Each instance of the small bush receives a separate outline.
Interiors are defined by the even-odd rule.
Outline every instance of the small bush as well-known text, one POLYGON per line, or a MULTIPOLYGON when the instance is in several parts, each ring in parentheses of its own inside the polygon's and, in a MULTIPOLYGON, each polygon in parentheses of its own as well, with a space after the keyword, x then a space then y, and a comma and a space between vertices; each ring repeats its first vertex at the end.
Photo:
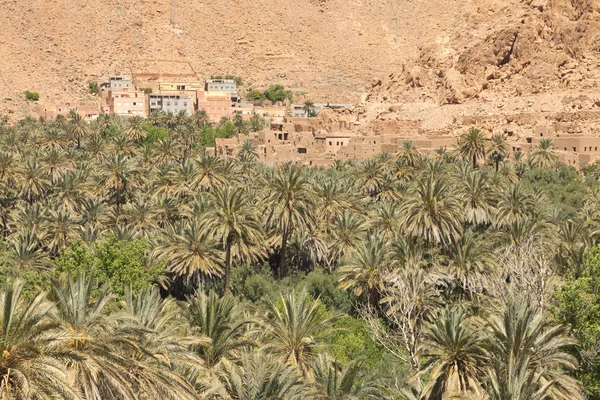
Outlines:
POLYGON ((153 88, 141 88, 140 90, 145 94, 151 94, 153 92, 152 89, 153 88))
POLYGON ((39 93, 37 92, 26 91, 25 94, 26 99, 30 101, 38 101, 40 97, 39 93))
POLYGON ((98 94, 99 90, 99 86, 97 82, 95 81, 88 81, 88 85, 90 94, 94 95, 98 94))

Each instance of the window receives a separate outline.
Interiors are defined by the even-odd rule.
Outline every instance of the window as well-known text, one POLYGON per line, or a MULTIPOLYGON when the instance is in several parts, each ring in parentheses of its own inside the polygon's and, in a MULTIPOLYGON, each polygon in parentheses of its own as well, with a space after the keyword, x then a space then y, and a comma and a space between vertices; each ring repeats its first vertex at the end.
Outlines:
POLYGON ((184 102, 183 105, 185 107, 187 107, 187 102, 184 102))
POLYGON ((528 137, 529 138, 526 138, 527 143, 532 143, 532 138, 528 137))
POLYGON ((596 146, 594 149, 594 151, 597 151, 598 147, 596 146))
POLYGON ((577 148, 575 147, 573 147, 573 151, 576 152, 577 150, 577 148))
POLYGON ((567 151, 567 147, 564 147, 564 151, 567 151))
POLYGON ((584 151, 587 151, 587 147, 584 147, 584 151))
POLYGON ((307 149, 305 148, 299 148, 297 149, 298 153, 302 154, 306 154, 307 153, 307 149))
POLYGON ((178 85, 177 88, 177 90, 183 90, 181 91, 185 90, 185 86, 183 85, 178 85))
POLYGON ((329 146, 332 146, 332 141, 329 141, 329 146))

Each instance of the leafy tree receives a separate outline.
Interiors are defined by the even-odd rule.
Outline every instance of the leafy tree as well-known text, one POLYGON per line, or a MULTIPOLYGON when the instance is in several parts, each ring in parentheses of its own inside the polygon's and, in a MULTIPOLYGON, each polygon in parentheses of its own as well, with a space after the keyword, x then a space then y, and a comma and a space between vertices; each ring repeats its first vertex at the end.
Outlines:
POLYGON ((600 335, 600 327, 598 323, 600 319, 600 283, 598 279, 600 272, 600 246, 595 246, 586 253, 582 270, 579 276, 574 274, 562 286, 556 294, 556 305, 554 309, 555 316, 558 321, 568 326, 571 333, 580 340, 584 362, 577 374, 584 384, 591 398, 598 398, 600 394, 600 362, 597 348, 600 335))
POLYGON ((39 93, 37 92, 26 91, 25 93, 25 97, 27 100, 34 101, 38 101, 40 97, 39 93))
POLYGON ((97 82, 95 81, 90 81, 92 80, 88 81, 88 85, 89 93, 93 95, 97 95, 99 92, 99 86, 97 82))
POLYGON ((292 102, 293 97, 293 93, 289 90, 285 90, 284 86, 279 84, 270 86, 264 93, 263 96, 268 100, 274 103, 281 102, 287 99, 292 102))
POLYGON ((85 274, 92 276, 108 290, 121 296, 125 295, 125 291, 128 287, 136 293, 143 289, 151 287, 156 283, 164 268, 163 264, 151 265, 146 255, 149 245, 143 240, 126 241, 118 240, 113 236, 98 245, 95 249, 89 248, 79 242, 75 242, 62 256, 54 260, 58 273, 85 274))

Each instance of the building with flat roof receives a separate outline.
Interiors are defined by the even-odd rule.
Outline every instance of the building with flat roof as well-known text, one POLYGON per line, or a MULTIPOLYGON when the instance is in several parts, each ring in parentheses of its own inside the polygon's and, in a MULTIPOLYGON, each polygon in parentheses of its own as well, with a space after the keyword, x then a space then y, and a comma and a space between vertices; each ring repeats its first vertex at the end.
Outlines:
POLYGON ((58 115, 67 116, 72 111, 74 111, 84 119, 89 120, 95 120, 100 115, 101 111, 97 104, 90 102, 78 102, 74 103, 50 104, 43 105, 41 104, 36 105, 35 109, 39 116, 51 120, 55 119, 58 115))
POLYGON ((110 114, 113 114, 121 116, 135 116, 146 117, 148 108, 147 97, 142 91, 116 90, 109 90, 107 97, 107 104, 110 114))
POLYGON ((197 91, 197 109, 205 111, 209 118, 210 122, 219 122, 223 117, 230 118, 232 117, 234 111, 232 104, 231 97, 225 93, 215 92, 197 91))
POLYGON ((132 78, 129 76, 113 76, 109 78, 109 82, 108 89, 111 90, 132 90, 134 87, 132 78))
POLYGON ((159 91, 162 92, 168 91, 170 92, 174 91, 179 92, 195 92, 199 90, 203 90, 204 86, 203 82, 197 81, 172 81, 168 82, 159 82, 159 91))
POLYGON ((204 90, 207 92, 212 92, 231 95, 230 96, 233 102, 237 101, 238 97, 237 85, 234 79, 209 79, 205 81, 205 86, 204 90))
POLYGON ((195 97, 188 94, 174 93, 153 93, 149 95, 149 112, 158 111, 170 112, 174 114, 177 114, 183 111, 188 115, 193 115, 195 97))

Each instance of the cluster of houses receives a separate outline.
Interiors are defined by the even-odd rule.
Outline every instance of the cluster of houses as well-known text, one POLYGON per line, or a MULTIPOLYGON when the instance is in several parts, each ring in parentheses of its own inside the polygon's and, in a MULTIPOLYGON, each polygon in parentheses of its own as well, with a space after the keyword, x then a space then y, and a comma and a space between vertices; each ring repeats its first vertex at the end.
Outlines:
MULTIPOLYGON (((376 134, 362 134, 355 127, 355 117, 351 113, 334 111, 350 108, 349 104, 311 104, 309 109, 306 104, 267 105, 258 106, 241 98, 235 79, 209 79, 205 81, 179 79, 171 81, 150 81, 146 87, 137 87, 131 76, 114 76, 99 85, 99 96, 102 106, 92 102, 85 102, 57 105, 38 105, 37 111, 40 116, 50 119, 75 111, 84 119, 93 120, 103 113, 126 117, 133 116, 146 117, 154 111, 161 111, 191 115, 196 111, 205 110, 209 121, 217 123, 224 118, 232 119, 236 114, 247 120, 258 114, 269 122, 263 131, 226 139, 217 139, 214 154, 226 157, 234 157, 244 141, 248 140, 256 146, 260 159, 271 164, 290 162, 302 165, 331 166, 335 160, 354 159, 366 159, 380 153, 399 153, 405 141, 411 140, 420 151, 431 152, 440 148, 453 149, 457 138, 450 132, 430 132, 422 127, 420 121, 400 121, 391 132, 376 134)), ((508 137, 509 150, 526 154, 534 150, 541 138, 551 137, 562 162, 570 164, 587 164, 600 159, 600 137, 594 135, 574 134, 559 121, 547 126, 525 128, 533 133, 520 137, 508 137)))
POLYGON ((146 117, 154 111, 162 111, 177 114, 181 112, 191 116, 195 111, 204 110, 211 122, 217 122, 224 118, 232 119, 238 113, 245 119, 249 119, 256 114, 270 121, 281 122, 287 116, 301 117, 318 114, 324 107, 339 108, 349 108, 349 104, 313 104, 309 111, 304 104, 292 104, 285 106, 256 106, 251 102, 246 101, 240 97, 236 81, 232 79, 183 80, 152 82, 153 87, 142 88, 137 86, 131 76, 113 76, 99 86, 99 93, 102 103, 102 108, 92 102, 85 102, 51 105, 38 105, 37 112, 41 116, 50 120, 75 110, 84 119, 93 120, 103 113, 127 117, 132 116, 146 117))
MULTIPOLYGON (((353 122, 350 115, 340 114, 333 123, 325 122, 325 118, 285 117, 283 122, 271 123, 264 131, 245 135, 241 134, 233 138, 216 138, 215 155, 226 157, 235 157, 240 150, 242 143, 247 140, 256 146, 259 159, 269 164, 278 164, 289 162, 300 165, 313 166, 332 166, 336 160, 368 159, 380 153, 398 154, 406 141, 411 141, 415 147, 425 154, 431 154, 441 148, 451 151, 456 147, 457 137, 449 132, 429 132, 421 127, 421 121, 403 120, 393 132, 365 135, 352 128, 353 122)), ((535 127, 531 134, 523 138, 508 137, 508 153, 521 152, 526 155, 536 150, 540 139, 551 138, 561 161, 573 165, 584 165, 600 159, 600 136, 566 134, 549 127, 535 127)))

